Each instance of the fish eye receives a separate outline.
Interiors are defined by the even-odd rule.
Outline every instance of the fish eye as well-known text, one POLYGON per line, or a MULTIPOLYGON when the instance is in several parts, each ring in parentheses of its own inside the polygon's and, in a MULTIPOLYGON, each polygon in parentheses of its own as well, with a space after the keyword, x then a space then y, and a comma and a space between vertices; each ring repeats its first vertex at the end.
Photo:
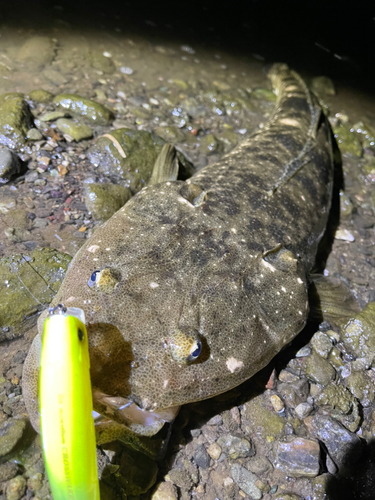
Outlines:
POLYGON ((193 361, 198 358, 201 353, 202 349, 202 344, 200 340, 197 340, 195 346, 193 346, 192 351, 189 356, 188 359, 189 361, 193 361))
POLYGON ((202 341, 201 343, 199 332, 193 328, 185 327, 184 326, 175 329, 174 331, 170 332, 169 337, 166 342, 170 350, 171 355, 174 360, 181 364, 188 364, 194 362, 200 355, 202 351, 202 341))
POLYGON ((95 280, 96 282, 97 274, 101 271, 97 270, 93 272, 90 278, 87 283, 89 287, 93 287, 95 284, 95 280))

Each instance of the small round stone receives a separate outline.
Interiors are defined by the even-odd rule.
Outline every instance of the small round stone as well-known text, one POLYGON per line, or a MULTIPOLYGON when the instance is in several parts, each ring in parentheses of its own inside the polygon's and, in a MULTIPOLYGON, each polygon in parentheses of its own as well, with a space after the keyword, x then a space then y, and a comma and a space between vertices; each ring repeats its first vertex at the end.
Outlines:
POLYGON ((220 458, 222 451, 221 447, 216 443, 212 443, 207 449, 207 452, 212 459, 217 460, 220 458))

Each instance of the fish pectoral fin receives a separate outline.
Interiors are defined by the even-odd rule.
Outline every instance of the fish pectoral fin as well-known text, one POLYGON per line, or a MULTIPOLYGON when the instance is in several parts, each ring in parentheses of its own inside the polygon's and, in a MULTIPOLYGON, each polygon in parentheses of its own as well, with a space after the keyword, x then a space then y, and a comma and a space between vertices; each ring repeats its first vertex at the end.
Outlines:
POLYGON ((351 293, 348 287, 339 279, 316 274, 309 275, 311 283, 309 287, 310 317, 315 320, 321 322, 326 320, 330 322, 334 322, 337 326, 342 326, 347 323, 348 319, 360 311, 360 307, 351 293))
POLYGON ((200 206, 205 200, 207 196, 207 192, 202 189, 201 187, 196 184, 192 183, 185 183, 180 191, 180 195, 184 198, 190 203, 196 207, 200 206))
POLYGON ((148 185, 152 185, 169 181, 173 181, 177 180, 179 169, 179 165, 177 157, 177 152, 174 146, 170 144, 165 144, 155 162, 151 178, 148 185))

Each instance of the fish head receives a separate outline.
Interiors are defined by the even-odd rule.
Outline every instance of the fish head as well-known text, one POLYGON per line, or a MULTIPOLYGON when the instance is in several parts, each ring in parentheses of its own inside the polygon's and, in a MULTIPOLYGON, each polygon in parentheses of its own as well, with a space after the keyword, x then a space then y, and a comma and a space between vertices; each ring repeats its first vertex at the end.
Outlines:
POLYGON ((234 244, 230 259, 195 264, 183 249, 191 244, 191 236, 182 237, 176 217, 188 217, 190 208, 184 205, 168 212, 168 219, 158 225, 147 217, 141 218, 139 209, 132 213, 132 200, 105 224, 99 228, 73 259, 64 281, 52 304, 62 303, 68 307, 78 307, 84 310, 87 324, 92 383, 99 407, 112 402, 119 409, 131 406, 137 416, 123 415, 123 420, 146 426, 151 413, 165 420, 172 419, 180 405, 209 398, 233 388, 264 367, 281 348, 289 342, 304 326, 308 308, 304 274, 293 254, 282 248, 268 254, 261 253, 248 259, 242 258, 234 244))

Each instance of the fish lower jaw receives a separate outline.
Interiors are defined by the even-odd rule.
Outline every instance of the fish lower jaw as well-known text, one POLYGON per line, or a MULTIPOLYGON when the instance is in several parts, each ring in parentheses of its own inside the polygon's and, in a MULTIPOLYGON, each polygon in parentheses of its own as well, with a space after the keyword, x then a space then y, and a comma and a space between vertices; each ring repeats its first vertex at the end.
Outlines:
POLYGON ((98 407, 100 414, 112 419, 129 427, 133 425, 140 425, 145 427, 158 425, 173 421, 179 412, 180 406, 170 407, 170 408, 153 411, 145 410, 142 409, 135 403, 126 398, 109 396, 96 389, 93 392, 94 406, 98 407))

